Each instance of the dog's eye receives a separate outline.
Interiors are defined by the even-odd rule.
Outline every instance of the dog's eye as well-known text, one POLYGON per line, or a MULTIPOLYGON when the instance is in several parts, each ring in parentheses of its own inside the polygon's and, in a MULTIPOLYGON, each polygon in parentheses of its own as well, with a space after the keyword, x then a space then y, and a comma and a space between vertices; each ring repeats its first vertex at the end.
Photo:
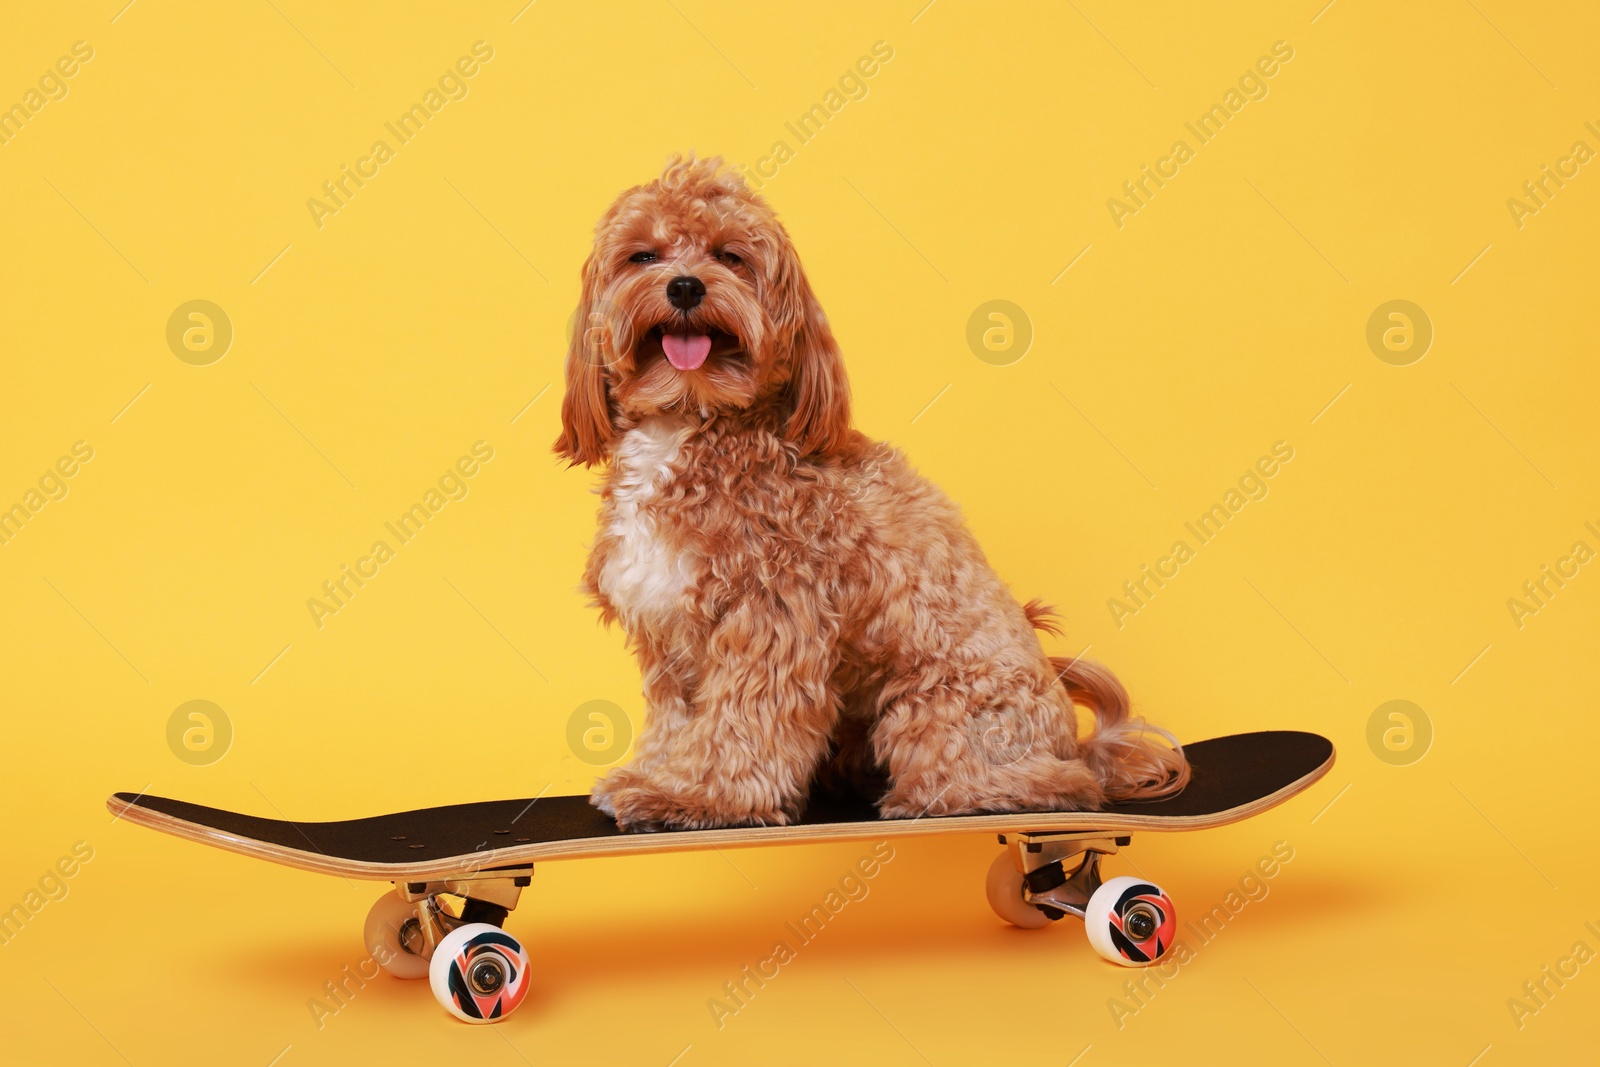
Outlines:
POLYGON ((629 258, 629 262, 637 264, 647 263, 656 261, 658 257, 656 253, 651 251, 642 251, 632 254, 629 258))
POLYGON ((737 254, 726 251, 721 251, 715 254, 717 259, 729 267, 737 267, 742 265, 743 261, 737 254))

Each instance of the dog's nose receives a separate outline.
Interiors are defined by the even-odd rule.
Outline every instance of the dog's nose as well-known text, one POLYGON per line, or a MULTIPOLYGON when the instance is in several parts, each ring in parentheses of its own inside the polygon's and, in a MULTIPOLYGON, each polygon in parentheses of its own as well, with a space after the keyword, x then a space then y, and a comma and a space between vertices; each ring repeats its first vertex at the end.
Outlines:
POLYGON ((669 301, 675 308, 684 311, 691 310, 701 302, 706 292, 705 286, 699 278, 692 276, 679 276, 667 283, 666 290, 669 301))

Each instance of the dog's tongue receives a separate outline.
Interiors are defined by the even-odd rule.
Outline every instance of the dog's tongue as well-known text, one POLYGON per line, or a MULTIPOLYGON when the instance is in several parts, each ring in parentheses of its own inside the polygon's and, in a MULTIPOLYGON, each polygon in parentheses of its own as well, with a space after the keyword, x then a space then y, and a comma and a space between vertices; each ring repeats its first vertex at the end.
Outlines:
POLYGON ((662 337, 662 346, 665 354, 672 366, 680 370, 692 370, 701 366, 708 356, 711 346, 711 338, 705 334, 681 335, 664 333, 662 337))

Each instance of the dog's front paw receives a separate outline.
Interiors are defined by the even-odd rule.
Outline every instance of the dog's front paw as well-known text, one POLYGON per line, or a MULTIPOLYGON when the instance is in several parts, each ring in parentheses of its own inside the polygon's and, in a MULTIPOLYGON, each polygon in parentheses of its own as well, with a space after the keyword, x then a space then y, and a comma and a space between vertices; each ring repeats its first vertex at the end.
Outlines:
POLYGON ((631 766, 625 766, 614 770, 594 785, 591 791, 590 803, 617 821, 620 828, 627 831, 646 832, 667 828, 681 828, 687 825, 674 818, 677 808, 668 793, 652 783, 645 773, 631 766))
POLYGON ((589 799, 590 804, 614 820, 616 816, 614 803, 609 794, 603 794, 593 791, 589 799))
POLYGON ((608 783, 614 778, 619 779, 608 787, 605 799, 610 808, 609 812, 622 829, 635 832, 685 828, 702 828, 706 825, 687 817, 677 797, 638 774, 618 772, 606 779, 608 783))
POLYGON ((625 788, 638 779, 637 773, 627 766, 612 771, 593 785, 590 796, 590 804, 615 820, 617 816, 616 803, 614 795, 617 791, 625 788))
POLYGON ((596 785, 591 803, 610 814, 625 831, 650 831, 664 829, 707 829, 723 827, 758 825, 782 825, 793 821, 792 813, 779 809, 745 807, 732 800, 715 800, 702 789, 690 787, 672 787, 627 768, 621 768, 596 785))

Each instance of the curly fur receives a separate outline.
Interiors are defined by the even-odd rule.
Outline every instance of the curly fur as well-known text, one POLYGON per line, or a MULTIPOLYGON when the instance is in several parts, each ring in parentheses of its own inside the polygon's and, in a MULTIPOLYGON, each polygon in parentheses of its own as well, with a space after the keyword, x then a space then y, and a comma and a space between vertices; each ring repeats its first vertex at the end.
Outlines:
POLYGON ((793 822, 815 782, 872 788, 883 816, 1096 808, 1111 800, 1154 797, 1182 789, 1189 772, 1180 750, 1165 732, 1128 718, 1128 695, 1110 672, 1094 663, 1050 658, 1035 630, 1055 631, 1051 611, 1035 600, 1022 607, 991 568, 954 505, 892 448, 851 429, 848 383, 836 343, 786 232, 765 203, 717 160, 674 159, 659 180, 625 191, 598 224, 568 357, 558 454, 575 464, 605 466, 599 522, 583 585, 604 619, 622 624, 640 664, 648 713, 631 762, 597 782, 591 800, 625 826, 692 828, 793 822), (665 334, 711 338, 703 365, 682 370, 665 356, 665 334), (667 283, 688 275, 704 283, 704 299, 686 311, 668 301, 667 283), (1096 730, 1080 741, 1074 702, 1094 710, 1096 730))

